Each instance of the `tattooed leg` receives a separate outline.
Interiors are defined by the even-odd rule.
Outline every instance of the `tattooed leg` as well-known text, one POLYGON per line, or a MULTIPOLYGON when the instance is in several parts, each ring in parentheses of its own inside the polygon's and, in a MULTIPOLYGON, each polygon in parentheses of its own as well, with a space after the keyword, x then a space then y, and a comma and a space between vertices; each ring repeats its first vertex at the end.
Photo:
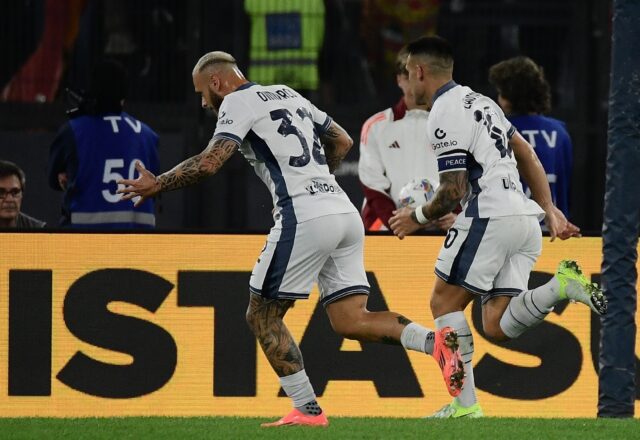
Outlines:
POLYGON ((396 345, 401 345, 401 336, 404 329, 412 321, 397 313, 389 311, 381 312, 369 312, 366 308, 367 295, 352 295, 327 305, 326 310, 333 328, 338 333, 349 339, 354 339, 364 342, 377 342, 396 345))
POLYGON ((304 369, 302 354, 283 321, 284 316, 289 308, 293 307, 294 301, 290 300, 266 299, 258 295, 250 294, 250 301, 246 316, 249 326, 255 335, 272 367, 279 377, 289 376, 304 369))
MULTIPOLYGON (((293 307, 294 301, 290 300, 266 299, 258 295, 250 294, 250 301, 246 316, 248 324, 254 333, 272 367, 280 379, 280 383, 284 391, 292 400, 294 408, 300 413, 314 417, 319 416, 323 411, 316 400, 316 396, 304 368, 301 352, 284 323, 283 318, 289 308, 293 307)), ((277 426, 285 420, 287 416, 274 424, 262 426, 277 426)))

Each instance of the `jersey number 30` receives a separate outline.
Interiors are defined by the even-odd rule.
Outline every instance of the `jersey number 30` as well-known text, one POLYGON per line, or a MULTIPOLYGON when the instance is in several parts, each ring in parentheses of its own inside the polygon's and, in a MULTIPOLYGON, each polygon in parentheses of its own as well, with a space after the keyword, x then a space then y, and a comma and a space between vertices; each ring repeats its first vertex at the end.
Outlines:
MULTIPOLYGON (((313 146, 311 154, 308 145, 307 140, 304 135, 293 123, 293 116, 289 110, 285 109, 278 109, 270 112, 271 119, 274 121, 280 120, 282 121, 277 130, 282 136, 286 137, 290 135, 297 137, 303 150, 302 156, 291 156, 289 160, 289 165, 293 167, 301 167, 305 166, 309 163, 312 155, 318 165, 326 165, 326 158, 322 153, 322 147, 315 129, 313 129, 313 146)), ((297 109, 296 113, 302 123, 307 117, 313 125, 312 114, 306 109, 302 107, 297 109)))

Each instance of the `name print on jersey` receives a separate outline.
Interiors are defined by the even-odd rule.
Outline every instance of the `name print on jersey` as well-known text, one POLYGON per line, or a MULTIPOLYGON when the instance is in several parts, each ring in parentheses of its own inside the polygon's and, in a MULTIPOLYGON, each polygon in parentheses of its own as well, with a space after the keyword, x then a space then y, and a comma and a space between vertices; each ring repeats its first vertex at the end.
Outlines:
POLYGON ((298 95, 289 89, 283 88, 275 91, 276 92, 266 91, 257 91, 256 93, 262 101, 266 102, 270 100, 280 100, 299 97, 298 95))
POLYGON ((465 109, 470 109, 475 100, 483 96, 483 95, 480 94, 476 92, 473 92, 468 94, 463 98, 464 106, 465 109))

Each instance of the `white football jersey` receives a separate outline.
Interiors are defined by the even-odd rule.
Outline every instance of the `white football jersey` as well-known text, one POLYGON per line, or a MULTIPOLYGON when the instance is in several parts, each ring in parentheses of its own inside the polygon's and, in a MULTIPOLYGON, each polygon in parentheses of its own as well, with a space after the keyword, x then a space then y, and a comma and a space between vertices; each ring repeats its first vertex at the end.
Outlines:
POLYGON ((500 108, 493 100, 470 89, 450 81, 435 94, 434 101, 427 124, 429 140, 438 158, 438 168, 440 173, 463 170, 468 170, 469 189, 462 202, 465 217, 482 218, 518 215, 538 215, 541 220, 545 213, 536 202, 528 198, 523 192, 515 157, 509 145, 509 140, 516 131, 500 108))
POLYGON ((429 112, 418 109, 407 110, 403 118, 394 120, 393 109, 389 108, 370 117, 362 127, 360 146, 360 156, 358 170, 360 179, 363 185, 389 196, 398 207, 400 189, 412 180, 427 178, 436 189, 439 183, 437 160, 434 152, 429 143, 427 135, 427 120, 429 112))
POLYGON ((270 190, 274 204, 274 219, 276 227, 288 227, 317 217, 358 211, 330 173, 319 137, 329 128, 332 119, 291 88, 284 85, 264 86, 249 82, 225 97, 221 105, 214 137, 234 139, 241 144, 240 150, 257 174, 270 190))

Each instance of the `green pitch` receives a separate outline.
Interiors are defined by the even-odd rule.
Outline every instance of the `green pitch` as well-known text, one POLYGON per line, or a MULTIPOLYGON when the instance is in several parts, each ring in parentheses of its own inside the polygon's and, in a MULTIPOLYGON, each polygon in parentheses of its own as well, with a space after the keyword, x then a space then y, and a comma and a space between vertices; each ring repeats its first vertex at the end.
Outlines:
POLYGON ((640 438, 640 420, 630 419, 523 419, 489 418, 470 420, 445 420, 435 421, 416 419, 367 418, 330 418, 331 426, 327 428, 309 428, 293 427, 264 429, 259 427, 259 423, 272 420, 265 418, 232 418, 228 417, 176 418, 161 417, 131 418, 78 419, 48 419, 40 418, 0 419, 0 438, 5 439, 129 439, 263 439, 391 439, 457 439, 461 440, 478 439, 577 439, 581 440, 596 439, 627 439, 640 438))

